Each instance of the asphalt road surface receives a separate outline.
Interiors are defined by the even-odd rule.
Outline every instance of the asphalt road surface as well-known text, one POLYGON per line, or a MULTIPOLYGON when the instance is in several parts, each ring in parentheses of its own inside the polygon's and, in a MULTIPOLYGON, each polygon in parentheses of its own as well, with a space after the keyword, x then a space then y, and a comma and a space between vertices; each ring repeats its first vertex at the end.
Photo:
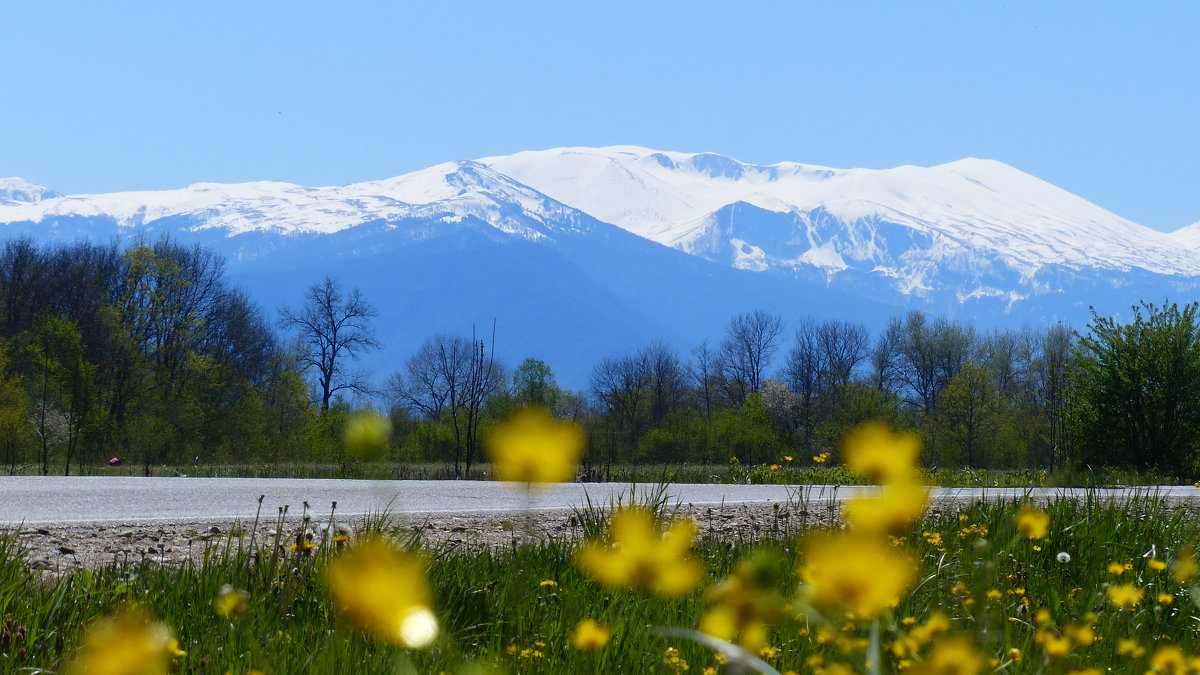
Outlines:
MULTIPOLYGON (((0 482, 0 525, 26 523, 106 522, 254 518, 262 494, 262 515, 272 518, 284 504, 294 516, 307 500, 317 518, 328 513, 334 500, 339 514, 352 515, 386 511, 397 513, 469 513, 534 509, 563 509, 581 505, 588 499, 601 505, 629 491, 629 484, 566 483, 528 494, 521 484, 467 481, 372 481, 315 479, 84 477, 1 477, 0 482)), ((727 504, 770 501, 783 502, 801 497, 811 501, 845 498, 866 487, 674 484, 668 487, 671 497, 685 504, 727 504)), ((1085 490, 1004 488, 938 488, 933 497, 989 498, 1040 497, 1083 495, 1085 490)), ((1117 499, 1139 493, 1200 501, 1200 490, 1190 485, 1098 490, 1100 497, 1117 499)), ((652 486, 638 485, 639 492, 651 490, 652 486)))

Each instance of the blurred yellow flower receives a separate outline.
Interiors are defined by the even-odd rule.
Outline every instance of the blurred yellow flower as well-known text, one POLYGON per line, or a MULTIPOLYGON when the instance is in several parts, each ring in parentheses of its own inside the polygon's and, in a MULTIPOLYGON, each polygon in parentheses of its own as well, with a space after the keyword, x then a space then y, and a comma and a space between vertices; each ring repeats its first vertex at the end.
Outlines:
POLYGON ((497 480, 523 482, 531 486, 567 481, 573 478, 584 447, 584 435, 582 429, 576 424, 555 419, 542 408, 530 407, 518 411, 511 419, 495 428, 488 437, 487 450, 497 480))
POLYGON ((1118 655, 1133 658, 1138 658, 1144 655, 1145 650, 1135 639, 1125 638, 1119 638, 1116 651, 1118 655))
POLYGON ((1125 571, 1125 566, 1121 563, 1115 561, 1109 563, 1107 567, 1108 573, 1117 576, 1121 576, 1125 571))
POLYGON ((1051 658, 1063 658, 1069 655, 1073 649, 1074 645, 1069 637, 1056 635, 1047 631, 1038 631, 1042 634, 1039 640, 1047 656, 1051 658))
POLYGON ((882 423, 869 423, 859 428, 846 437, 844 444, 844 455, 846 466, 855 472, 869 477, 881 483, 888 483, 909 475, 915 466, 920 450, 920 441, 916 434, 909 432, 894 432, 882 423))
POLYGON ((669 596, 681 595, 693 589, 700 580, 702 567, 688 555, 697 532, 691 520, 683 519, 672 522, 665 532, 661 531, 652 513, 647 508, 632 506, 620 509, 612 516, 609 526, 609 543, 594 541, 584 542, 577 554, 578 565, 587 573, 607 586, 621 588, 636 588, 645 587, 658 594, 669 596))
POLYGON ((972 641, 966 638, 957 637, 943 640, 936 643, 924 662, 914 665, 910 671, 916 675, 976 675, 982 671, 985 666, 984 659, 972 641))
POLYGON ((921 518, 927 505, 929 492, 927 487, 910 480, 894 481, 883 488, 877 496, 858 496, 848 500, 845 506, 845 518, 849 525, 856 530, 872 533, 896 533, 906 530, 921 518))
POLYGON ((380 455, 387 449, 392 430, 391 423, 388 418, 372 411, 365 411, 353 415, 347 422, 344 429, 343 437, 346 450, 351 454, 361 458, 369 459, 380 455))
POLYGON ((1023 659, 1023 653, 1021 649, 1014 647, 1007 650, 1007 657, 1013 661, 1018 662, 1023 659))
POLYGON ((1096 640, 1096 635, 1094 629, 1088 625, 1080 625, 1072 623, 1064 628, 1064 634, 1068 637, 1078 646, 1084 647, 1092 645, 1096 640))
POLYGON ((551 579, 547 579, 539 582, 539 587, 546 587, 553 588, 558 586, 557 582, 551 579))
POLYGON ((915 572, 913 561, 875 538, 851 533, 843 535, 815 535, 808 538, 804 546, 805 556, 799 571, 807 601, 818 610, 839 609, 851 613, 858 619, 870 619, 898 603, 911 585, 915 572))
POLYGON ((770 471, 777 471, 780 467, 780 465, 776 464, 772 464, 768 467, 770 471))
POLYGON ((336 609, 348 620, 367 633, 395 645, 407 648, 422 648, 431 644, 438 634, 438 622, 432 611, 432 590, 425 576, 423 557, 399 550, 383 538, 367 538, 335 557, 327 565, 325 575, 336 609))
POLYGON ((1107 596, 1110 603, 1115 607, 1122 610, 1134 608, 1140 603, 1144 594, 1144 590, 1135 586, 1134 584, 1128 584, 1118 585, 1114 584, 1109 586, 1107 590, 1107 596))
POLYGON ((1036 539, 1040 539, 1046 537, 1048 533, 1050 519, 1048 514, 1044 512, 1033 508, 1029 506, 1024 506, 1018 514, 1016 519, 1016 523, 1018 531, 1027 538, 1036 539))
POLYGON ((249 595, 246 591, 235 588, 231 585, 225 584, 219 590, 213 602, 213 608, 216 614, 224 618, 229 618, 245 614, 249 607, 249 595))
POLYGON ((1179 646, 1171 645, 1165 645, 1158 648, 1150 658, 1149 663, 1151 673, 1182 674, 1189 672, 1187 659, 1183 651, 1179 646))
POLYGON ((1200 567, 1195 557, 1195 550, 1189 547, 1181 550, 1174 562, 1172 570, 1172 576, 1174 580, 1180 583, 1185 583, 1195 578, 1200 567))
POLYGON ((826 462, 829 458, 831 453, 827 452, 823 452, 819 454, 812 456, 812 461, 815 463, 822 464, 826 462))
POLYGON ((1153 558, 1149 558, 1147 562, 1148 568, 1153 571, 1158 572, 1165 570, 1167 567, 1167 562, 1153 558))
POLYGON ((612 633, 611 629, 598 623, 594 619, 586 618, 578 623, 570 635, 571 644, 577 649, 583 651, 595 651, 607 645, 611 639, 612 633))
POLYGON ((663 660, 665 665, 674 673, 681 673, 689 670, 689 663, 681 657, 679 650, 673 647, 668 647, 664 652, 663 660))
POLYGON ((152 620, 144 610, 134 607, 126 607, 113 616, 95 621, 84 630, 82 648, 66 672, 72 675, 160 675, 168 672, 171 657, 184 655, 167 624, 152 620))
POLYGON ((1174 597, 1171 593, 1166 593, 1165 592, 1157 594, 1157 602, 1162 605, 1168 605, 1173 603, 1174 597))
POLYGON ((986 597, 991 600, 998 600, 1003 597, 1003 593, 997 589, 989 589, 985 594, 986 597))

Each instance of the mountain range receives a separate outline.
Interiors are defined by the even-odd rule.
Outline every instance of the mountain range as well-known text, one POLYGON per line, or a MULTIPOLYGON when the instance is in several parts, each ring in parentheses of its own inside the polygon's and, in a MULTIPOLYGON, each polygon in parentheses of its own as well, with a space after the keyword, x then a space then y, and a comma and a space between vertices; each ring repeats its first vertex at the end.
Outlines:
POLYGON ((165 235, 211 247, 227 258, 227 274, 271 314, 282 305, 298 306, 306 288, 328 274, 361 291, 379 310, 376 329, 384 348, 362 362, 379 380, 398 368, 422 341, 438 332, 490 336, 495 322, 497 352, 511 365, 530 355, 548 362, 566 386, 585 387, 592 367, 601 358, 662 340, 685 354, 702 340, 718 341, 725 323, 736 313, 761 307, 793 321, 805 315, 850 319, 879 330, 889 317, 914 308, 971 321, 980 329, 1065 321, 1082 328, 1092 313, 1117 313, 1139 300, 1191 300, 1200 288, 1200 222, 1167 234, 1131 222, 1046 182, 995 160, 966 159, 930 167, 905 166, 888 169, 838 169, 794 163, 755 165, 712 153, 689 154, 618 145, 605 148, 563 148, 448 163, 392 178, 337 187, 309 187, 270 181, 235 184, 200 183, 173 190, 66 196, 20 178, 0 179, 0 228, 10 236, 28 235, 45 242, 150 238, 165 235))

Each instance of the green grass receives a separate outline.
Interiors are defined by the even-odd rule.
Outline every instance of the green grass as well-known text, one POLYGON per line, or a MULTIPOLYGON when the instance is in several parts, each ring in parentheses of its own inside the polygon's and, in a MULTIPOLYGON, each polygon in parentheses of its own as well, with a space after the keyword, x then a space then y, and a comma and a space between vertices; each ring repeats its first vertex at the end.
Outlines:
MULTIPOLYGON (((325 555, 303 556, 267 547, 252 552, 234 542, 210 549, 199 563, 172 570, 142 563, 74 573, 56 580, 26 571, 16 538, 0 538, 0 623, 0 672, 58 671, 80 641, 81 627, 129 602, 140 603, 173 627, 188 655, 177 660, 179 673, 244 673, 253 668, 269 673, 467 672, 474 666, 511 673, 670 672, 661 659, 666 647, 677 647, 695 674, 716 662, 710 649, 656 632, 661 627, 695 628, 707 605, 702 590, 674 600, 600 587, 575 567, 571 543, 538 543, 497 550, 438 549, 430 551, 429 573, 444 634, 430 650, 410 652, 389 648, 339 623, 320 576, 325 555), (615 629, 614 643, 593 655, 572 650, 565 636, 580 619, 589 616, 615 629), (251 593, 250 612, 234 621, 218 618, 209 607, 221 586, 228 583, 251 593), (543 656, 520 656, 526 648, 543 656)), ((1064 673, 1092 664, 1118 672, 1144 672, 1149 654, 1134 661, 1114 653, 1118 637, 1135 637, 1152 652, 1155 644, 1177 644, 1192 653, 1197 646, 1196 608, 1187 590, 1145 564, 1151 555, 1170 561, 1182 547, 1197 544, 1200 534, 1196 521, 1184 512, 1169 513, 1154 499, 1139 498, 1125 504, 1102 504, 1092 499, 1060 500, 1050 505, 1051 537, 1035 542, 1019 536, 1014 525, 1017 503, 975 503, 961 513, 943 513, 904 537, 920 564, 919 586, 881 623, 884 646, 904 627, 901 617, 925 618, 939 610, 952 617, 954 631, 974 636, 986 655, 1002 659, 1011 646, 1021 649, 1026 657, 1003 668, 1008 673, 1064 673), (1049 608, 1060 626, 1095 612, 1098 643, 1048 662, 1033 639, 1032 611, 1049 608), (1118 580, 1147 588, 1147 598, 1136 612, 1116 612, 1104 601, 1104 585, 1117 580, 1104 569, 1110 561, 1131 562, 1134 568, 1118 580), (921 531, 942 533, 943 551, 931 544, 921 531), (1171 606, 1154 602, 1159 591, 1173 594, 1171 606), (958 534, 971 526, 984 526, 988 534, 958 534), (1069 564, 1055 560, 1060 550, 1071 554, 1069 564), (951 590, 961 582, 972 600, 951 590), (991 588, 1003 593, 1000 600, 986 599, 991 588)), ((773 580, 784 597, 796 598, 800 537, 786 536, 756 544, 702 541, 697 552, 711 581, 726 576, 739 560, 764 548, 784 572, 773 580)), ((862 664, 863 656, 814 641, 818 625, 794 617, 773 628, 771 642, 780 652, 768 661, 780 670, 809 671, 804 662, 811 656, 862 664)), ((832 623, 839 635, 867 636, 868 626, 832 623)), ((893 672, 896 660, 889 658, 884 672, 893 672)))

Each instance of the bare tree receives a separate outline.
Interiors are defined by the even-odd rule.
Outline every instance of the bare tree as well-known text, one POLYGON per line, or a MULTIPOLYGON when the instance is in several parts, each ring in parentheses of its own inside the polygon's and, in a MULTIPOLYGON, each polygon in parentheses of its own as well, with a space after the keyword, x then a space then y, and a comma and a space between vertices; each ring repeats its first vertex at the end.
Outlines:
POLYGON ((418 412, 430 420, 446 419, 451 423, 455 443, 453 460, 455 477, 468 476, 479 446, 479 428, 485 402, 502 388, 507 378, 483 340, 440 334, 428 339, 407 362, 404 371, 392 375, 388 382, 388 392, 393 401, 418 412))
MULTIPOLYGON (((591 386, 594 396, 601 403, 613 420, 616 433, 624 437, 625 444, 631 453, 636 449, 642 426, 642 413, 649 377, 649 368, 644 351, 634 354, 606 358, 597 365, 592 375, 591 386)), ((616 443, 612 443, 608 460, 609 470, 615 461, 616 443)))
POLYGON ((281 315, 280 324, 284 329, 296 329, 303 348, 299 362, 305 370, 316 369, 321 395, 321 413, 327 412, 332 395, 343 390, 361 392, 369 391, 362 375, 347 373, 346 363, 364 352, 379 346, 369 325, 369 320, 377 315, 377 311, 365 300, 356 288, 345 296, 339 283, 328 276, 323 281, 311 286, 306 293, 304 305, 296 312, 286 306, 280 310, 281 315))
POLYGON ((765 374, 779 345, 778 340, 784 328, 782 317, 760 310, 736 315, 728 325, 725 337, 720 346, 720 369, 728 384, 728 392, 733 403, 739 406, 751 394, 759 391, 765 378, 765 374))

